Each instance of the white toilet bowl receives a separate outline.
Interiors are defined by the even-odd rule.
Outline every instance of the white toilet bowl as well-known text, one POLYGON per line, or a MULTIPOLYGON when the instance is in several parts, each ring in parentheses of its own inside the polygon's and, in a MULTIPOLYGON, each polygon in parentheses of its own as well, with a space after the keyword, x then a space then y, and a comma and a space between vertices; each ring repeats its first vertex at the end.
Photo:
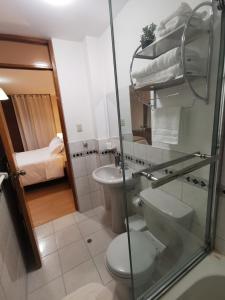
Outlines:
MULTIPOLYGON (((129 233, 132 246, 132 259, 133 263, 132 267, 135 287, 144 286, 149 280, 154 269, 156 256, 158 255, 157 250, 152 240, 148 238, 144 232, 137 232, 133 231, 129 233)), ((107 250, 106 257, 106 266, 108 270, 114 279, 127 286, 131 288, 131 272, 129 254, 127 232, 116 237, 111 243, 107 250)))

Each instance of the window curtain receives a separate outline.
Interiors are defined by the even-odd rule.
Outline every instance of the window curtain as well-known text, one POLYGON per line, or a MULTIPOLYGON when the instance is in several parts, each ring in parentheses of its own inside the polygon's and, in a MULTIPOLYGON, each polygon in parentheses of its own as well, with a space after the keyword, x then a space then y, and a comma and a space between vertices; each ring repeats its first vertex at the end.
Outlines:
POLYGON ((27 95, 13 95, 11 96, 20 132, 24 148, 25 152, 26 151, 47 147, 50 141, 56 134, 56 129, 52 106, 51 99, 50 95, 27 95))

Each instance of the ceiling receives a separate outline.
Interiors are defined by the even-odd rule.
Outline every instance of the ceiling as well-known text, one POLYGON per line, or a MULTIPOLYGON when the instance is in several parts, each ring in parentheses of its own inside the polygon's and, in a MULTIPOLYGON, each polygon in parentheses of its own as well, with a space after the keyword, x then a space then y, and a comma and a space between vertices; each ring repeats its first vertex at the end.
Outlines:
MULTIPOLYGON (((49 0, 1 0, 0 19, 0 33, 14 34, 19 35, 48 38, 52 37, 71 40, 80 40, 87 36, 98 36, 106 29, 109 24, 108 0, 70 0, 67 5, 56 6, 48 3, 49 0)), ((117 14, 122 8, 128 0, 113 0, 113 13, 117 14)))
POLYGON ((54 83, 53 76, 51 71, 31 70, 27 70, 5 69, 0 69, 0 86, 8 95, 17 94, 49 94, 54 95, 55 93, 54 83))

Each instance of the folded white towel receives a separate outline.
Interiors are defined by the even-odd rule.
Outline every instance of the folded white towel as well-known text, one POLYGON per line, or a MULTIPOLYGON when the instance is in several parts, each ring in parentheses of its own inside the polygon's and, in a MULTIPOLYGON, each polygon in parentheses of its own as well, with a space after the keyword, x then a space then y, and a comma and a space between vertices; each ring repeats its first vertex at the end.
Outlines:
MULTIPOLYGON (((159 30, 156 32, 156 36, 158 37, 162 37, 168 34, 180 26, 184 24, 185 24, 188 19, 189 16, 176 16, 168 22, 164 28, 164 29, 159 30)), ((193 16, 191 20, 191 25, 195 28, 199 28, 203 23, 203 19, 199 16, 197 14, 193 16)))
POLYGON ((161 21, 158 27, 158 31, 164 30, 166 26, 167 23, 175 17, 180 16, 188 18, 190 15, 192 11, 191 7, 186 2, 182 2, 178 8, 171 14, 161 21))
MULTIPOLYGON (((146 67, 132 73, 132 77, 135 79, 138 79, 158 72, 166 69, 177 64, 181 64, 181 49, 182 48, 178 47, 167 52, 155 59, 149 62, 146 67)), ((186 48, 185 59, 186 57, 186 64, 189 65, 194 63, 195 65, 199 60, 199 53, 193 50, 194 49, 186 48)))
POLYGON ((169 107, 167 108, 163 108, 155 110, 152 113, 152 141, 155 142, 159 142, 169 144, 178 144, 179 142, 180 121, 181 117, 181 107, 169 107))
MULTIPOLYGON (((158 71, 160 72, 153 73, 144 77, 142 77, 136 78, 136 80, 135 84, 136 88, 140 88, 151 84, 153 85, 159 83, 164 83, 179 76, 183 74, 183 69, 181 63, 179 63, 164 70, 158 71)), ((200 69, 201 64, 191 63, 189 61, 188 67, 187 69, 189 74, 200 74, 201 72, 201 67, 200 69)))
MULTIPOLYGON (((193 12, 190 6, 186 2, 182 2, 178 8, 171 14, 163 20, 162 20, 157 28, 156 33, 156 38, 164 36, 183 24, 185 24, 192 13, 193 12)), ((206 17, 207 13, 208 12, 204 11, 199 13, 194 12, 192 16, 191 23, 192 26, 197 27, 201 26, 202 23, 204 18, 206 17)))
POLYGON ((182 74, 182 70, 180 64, 176 64, 176 65, 170 67, 164 70, 154 73, 151 74, 144 77, 141 77, 137 78, 135 84, 136 88, 140 88, 150 84, 153 84, 165 82, 177 77, 178 76, 182 74))

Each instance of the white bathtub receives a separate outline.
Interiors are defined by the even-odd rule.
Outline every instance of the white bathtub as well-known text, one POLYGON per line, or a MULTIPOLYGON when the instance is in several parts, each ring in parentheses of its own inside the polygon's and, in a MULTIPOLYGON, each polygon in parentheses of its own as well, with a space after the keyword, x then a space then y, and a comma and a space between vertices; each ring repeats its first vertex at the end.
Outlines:
POLYGON ((207 257, 186 276, 180 281, 169 291, 160 299, 162 300, 225 300, 225 257, 220 255, 216 253, 213 253, 207 257))

